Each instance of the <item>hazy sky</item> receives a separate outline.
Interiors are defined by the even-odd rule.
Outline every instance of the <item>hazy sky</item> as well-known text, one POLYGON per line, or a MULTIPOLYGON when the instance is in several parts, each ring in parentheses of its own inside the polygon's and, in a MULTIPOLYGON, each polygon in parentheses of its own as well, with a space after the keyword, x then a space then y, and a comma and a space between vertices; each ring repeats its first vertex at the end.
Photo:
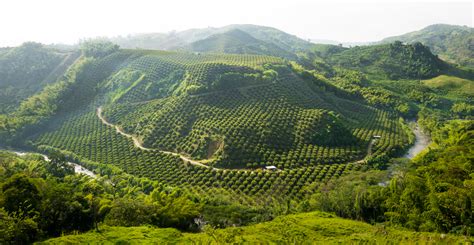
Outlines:
POLYGON ((337 1, 285 0, 195 0, 191 1, 179 0, 160 1, 156 0, 0 0, 0 46, 10 46, 17 45, 25 41, 37 41, 45 43, 76 43, 80 38, 91 37, 125 35, 131 33, 156 32, 164 32, 212 26, 217 27, 235 23, 240 24, 245 23, 272 26, 304 38, 337 40, 343 42, 375 41, 385 37, 416 30, 435 23, 443 23, 473 26, 473 18, 474 6, 473 1, 409 1, 405 0, 391 1, 337 1))

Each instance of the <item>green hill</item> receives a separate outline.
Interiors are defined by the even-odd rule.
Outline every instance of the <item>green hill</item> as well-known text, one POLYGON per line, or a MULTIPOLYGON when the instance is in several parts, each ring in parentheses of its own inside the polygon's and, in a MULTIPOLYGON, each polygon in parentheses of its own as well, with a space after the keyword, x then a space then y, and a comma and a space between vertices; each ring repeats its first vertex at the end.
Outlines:
POLYGON ((467 97, 474 98, 474 80, 465 79, 453 76, 444 75, 440 75, 440 76, 425 80, 422 81, 423 84, 440 92, 441 93, 449 95, 453 98, 458 98, 467 97))
POLYGON ((261 40, 268 43, 272 43, 276 45, 285 50, 293 52, 302 51, 312 48, 313 44, 294 35, 289 34, 278 29, 271 27, 246 24, 236 25, 231 25, 221 28, 224 30, 235 29, 239 29, 249 34, 257 39, 261 40))
POLYGON ((199 54, 180 52, 132 50, 119 50, 103 57, 84 56, 72 66, 64 80, 28 99, 19 110, 0 119, 3 142, 13 141, 42 151, 58 149, 81 161, 115 165, 128 173, 153 179, 167 184, 201 192, 211 188, 219 187, 232 192, 236 191, 250 196, 275 195, 287 198, 301 197, 307 193, 305 186, 332 178, 361 167, 357 164, 367 157, 400 154, 408 144, 408 136, 395 113, 370 107, 363 99, 353 97, 345 91, 334 86, 325 79, 303 69, 297 65, 271 56, 224 54, 199 54), (371 147, 371 155, 366 155, 373 135, 381 135, 381 139, 371 147), (282 171, 262 171, 263 166, 273 165, 282 171), (221 169, 239 169, 254 170, 251 175, 245 171, 225 171, 221 169), (99 106, 107 124, 101 121, 97 114, 99 106), (113 126, 122 129, 123 133, 117 133, 113 126))
POLYGON ((124 48, 158 49, 161 50, 172 50, 181 49, 192 43, 208 38, 214 35, 221 34, 231 31, 238 30, 245 32, 254 38, 258 40, 286 51, 286 53, 310 49, 313 44, 305 40, 271 27, 261 26, 246 24, 242 24, 240 25, 230 25, 218 28, 213 27, 198 29, 191 29, 179 32, 163 33, 149 33, 111 38, 110 40, 124 48))
POLYGON ((467 242, 473 232, 471 144, 472 128, 472 71, 468 68, 453 66, 441 60, 421 43, 405 44, 399 41, 388 44, 348 48, 331 45, 308 45, 303 41, 273 28, 246 25, 235 25, 222 28, 199 29, 156 36, 163 43, 179 45, 170 50, 123 49, 111 42, 84 41, 77 52, 60 51, 33 43, 0 51, 0 83, 13 99, 5 100, 0 116, 0 146, 49 154, 51 161, 37 156, 0 152, 0 220, 0 240, 26 242, 81 231, 90 231, 100 224, 102 231, 62 237, 50 242, 134 242, 255 243, 265 241, 279 243, 300 243, 318 241, 322 243, 446 243, 467 242), (430 131, 434 144, 416 160, 399 159, 415 140, 407 121, 418 117, 418 125, 430 131), (72 167, 67 161, 75 162, 95 173, 90 176, 75 175, 72 167), (345 220, 326 213, 300 213, 318 210, 372 223, 345 220), (413 231, 433 231, 466 235, 462 237, 413 231), (394 226, 413 230, 396 230, 394 226), (462 119, 448 123, 453 118, 462 119))
POLYGON ((191 43, 186 49, 197 52, 229 53, 240 54, 252 54, 276 56, 295 59, 296 55, 287 51, 272 43, 267 43, 253 37, 249 34, 238 29, 232 29, 227 32, 216 34, 201 40, 191 43))
POLYGON ((38 92, 48 84, 56 81, 56 80, 75 59, 69 58, 69 53, 63 53, 47 48, 40 44, 36 43, 26 43, 21 46, 9 49, 2 49, 0 52, 0 114, 12 111, 19 106, 21 101, 38 92), (65 64, 60 66, 63 59, 65 64))
POLYGON ((405 244, 453 244, 470 243, 474 240, 462 236, 444 235, 433 233, 404 231, 379 225, 374 226, 366 223, 338 218, 331 214, 319 212, 314 212, 294 215, 282 216, 272 221, 249 226, 223 229, 208 229, 200 233, 185 233, 169 228, 135 227, 111 227, 107 226, 101 227, 101 232, 90 232, 78 235, 69 235, 44 241, 38 244, 90 243, 129 243, 133 244, 154 243, 178 243, 211 244, 229 243, 234 244, 262 243, 276 243, 309 244, 319 243, 330 244, 352 244, 357 243, 384 244, 388 243, 405 244))
POLYGON ((438 75, 447 68, 447 65, 434 55, 430 51, 427 47, 419 43, 405 45, 400 42, 369 46, 365 46, 342 49, 341 48, 329 49, 326 60, 332 65, 339 66, 346 68, 358 70, 376 77, 379 77, 393 80, 413 78, 430 78, 438 75))
POLYGON ((386 43, 396 41, 401 41, 405 43, 411 43, 420 42, 430 48, 433 53, 439 55, 439 57, 447 61, 457 63, 466 66, 474 66, 474 29, 466 26, 461 26, 441 24, 438 24, 429 26, 418 31, 411 32, 403 35, 386 38, 380 42, 386 43))
MULTIPOLYGON (((121 68, 100 79, 91 79, 99 88, 95 99, 103 102, 94 106, 103 106, 105 118, 139 139, 145 147, 180 153, 205 162, 210 165, 228 168, 253 168, 274 165, 281 169, 313 166, 323 163, 342 163, 363 159, 373 131, 383 127, 377 121, 389 123, 389 127, 378 134, 394 134, 399 140, 390 144, 380 144, 379 153, 395 151, 406 145, 406 136, 398 124, 392 122, 393 115, 368 107, 362 100, 350 101, 345 92, 307 73, 299 74, 296 68, 277 58, 266 56, 215 55, 182 53, 123 51, 110 56, 121 68), (310 157, 305 152, 309 150, 318 155, 310 157)), ((58 142, 51 142, 51 137, 60 132, 54 129, 52 133, 40 136, 38 144, 60 146, 65 150, 72 150, 58 142)), ((69 124, 78 122, 67 121, 62 127, 71 129, 79 126, 69 124)), ((110 62, 105 59, 97 62, 110 62)))

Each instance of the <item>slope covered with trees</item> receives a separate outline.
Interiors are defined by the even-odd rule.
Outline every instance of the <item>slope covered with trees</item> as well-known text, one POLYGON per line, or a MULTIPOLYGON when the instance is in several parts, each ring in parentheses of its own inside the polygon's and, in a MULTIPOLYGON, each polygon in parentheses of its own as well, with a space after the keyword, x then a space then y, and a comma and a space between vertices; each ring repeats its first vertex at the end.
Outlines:
POLYGON ((249 34, 238 29, 232 29, 227 32, 216 34, 201 40, 199 40, 188 45, 185 49, 197 52, 229 53, 240 54, 254 54, 263 55, 278 56, 292 59, 296 59, 296 55, 279 47, 275 44, 266 42, 253 37, 249 34))
POLYGON ((21 46, 0 52, 0 114, 10 112, 16 109, 21 101, 41 90, 46 85, 54 81, 54 79, 46 79, 61 62, 67 54, 58 53, 57 51, 49 49, 38 43, 26 43, 21 46))
POLYGON ((430 78, 441 73, 447 67, 439 58, 432 54, 428 48, 420 43, 417 43, 405 45, 400 42, 393 42, 395 43, 369 46, 365 46, 343 49, 339 49, 340 52, 333 53, 328 55, 327 60, 330 64, 361 71, 368 74, 382 78, 394 80, 412 78, 430 78))
POLYGON ((418 156, 411 162, 405 162, 401 160, 393 160, 391 173, 371 172, 343 177, 336 181, 332 181, 320 186, 321 190, 307 200, 309 210, 313 209, 334 212, 339 216, 371 222, 382 222, 419 231, 426 231, 447 232, 468 235, 472 235, 474 231, 473 220, 473 169, 473 120, 454 120, 432 130, 433 143, 428 150, 418 156))
POLYGON ((397 41, 401 41, 405 43, 411 43, 420 42, 430 48, 433 53, 438 55, 444 60, 466 66, 474 66, 474 29, 466 26, 460 26, 441 24, 436 24, 423 28, 423 29, 398 36, 386 38, 381 41, 383 43, 387 43, 397 41))
POLYGON ((194 42, 206 39, 214 35, 240 30, 258 40, 267 44, 278 48, 287 52, 294 52, 306 50, 311 48, 313 44, 307 41, 290 34, 284 32, 275 28, 270 27, 246 24, 241 24, 239 25, 232 25, 216 28, 212 27, 199 29, 191 29, 179 32, 161 33, 150 33, 111 38, 110 41, 118 44, 124 48, 131 48, 167 50, 172 50, 181 49, 194 42))

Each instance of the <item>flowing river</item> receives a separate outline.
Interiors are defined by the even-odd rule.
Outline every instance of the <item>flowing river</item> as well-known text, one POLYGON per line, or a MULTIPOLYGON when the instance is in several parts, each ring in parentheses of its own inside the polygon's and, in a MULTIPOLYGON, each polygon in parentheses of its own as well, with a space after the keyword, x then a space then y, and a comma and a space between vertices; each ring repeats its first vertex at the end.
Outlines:
POLYGON ((410 147, 407 153, 404 157, 407 158, 411 159, 413 158, 422 151, 430 144, 430 140, 429 136, 422 132, 422 131, 420 127, 417 122, 413 132, 415 135, 415 141, 412 147, 410 147))
MULTIPOLYGON (((71 162, 67 162, 68 164, 73 166, 76 174, 84 174, 93 178, 95 178, 97 177, 91 170, 87 169, 80 165, 76 163, 71 162)), ((32 152, 28 152, 13 150, 6 150, 12 152, 19 156, 23 156, 27 154, 38 154, 42 156, 46 161, 50 161, 50 159, 45 155, 40 153, 32 152)))

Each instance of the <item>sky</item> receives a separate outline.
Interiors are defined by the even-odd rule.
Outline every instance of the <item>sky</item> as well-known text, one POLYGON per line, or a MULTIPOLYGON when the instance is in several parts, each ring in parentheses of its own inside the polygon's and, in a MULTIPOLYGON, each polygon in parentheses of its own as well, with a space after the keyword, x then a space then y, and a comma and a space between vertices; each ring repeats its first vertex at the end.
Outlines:
POLYGON ((389 36, 398 35, 420 29, 431 24, 440 23, 473 26, 474 0, 466 1, 429 1, 423 0, 413 1, 403 0, 353 1, 335 0, 331 1, 299 0, 168 0, 7 0, 0 0, 0 46, 15 46, 27 41, 35 41, 48 44, 53 43, 73 44, 83 38, 124 35, 137 33, 178 31, 193 28, 218 27, 230 24, 251 24, 271 26, 303 38, 334 40, 341 42, 361 42, 376 41, 389 36))

